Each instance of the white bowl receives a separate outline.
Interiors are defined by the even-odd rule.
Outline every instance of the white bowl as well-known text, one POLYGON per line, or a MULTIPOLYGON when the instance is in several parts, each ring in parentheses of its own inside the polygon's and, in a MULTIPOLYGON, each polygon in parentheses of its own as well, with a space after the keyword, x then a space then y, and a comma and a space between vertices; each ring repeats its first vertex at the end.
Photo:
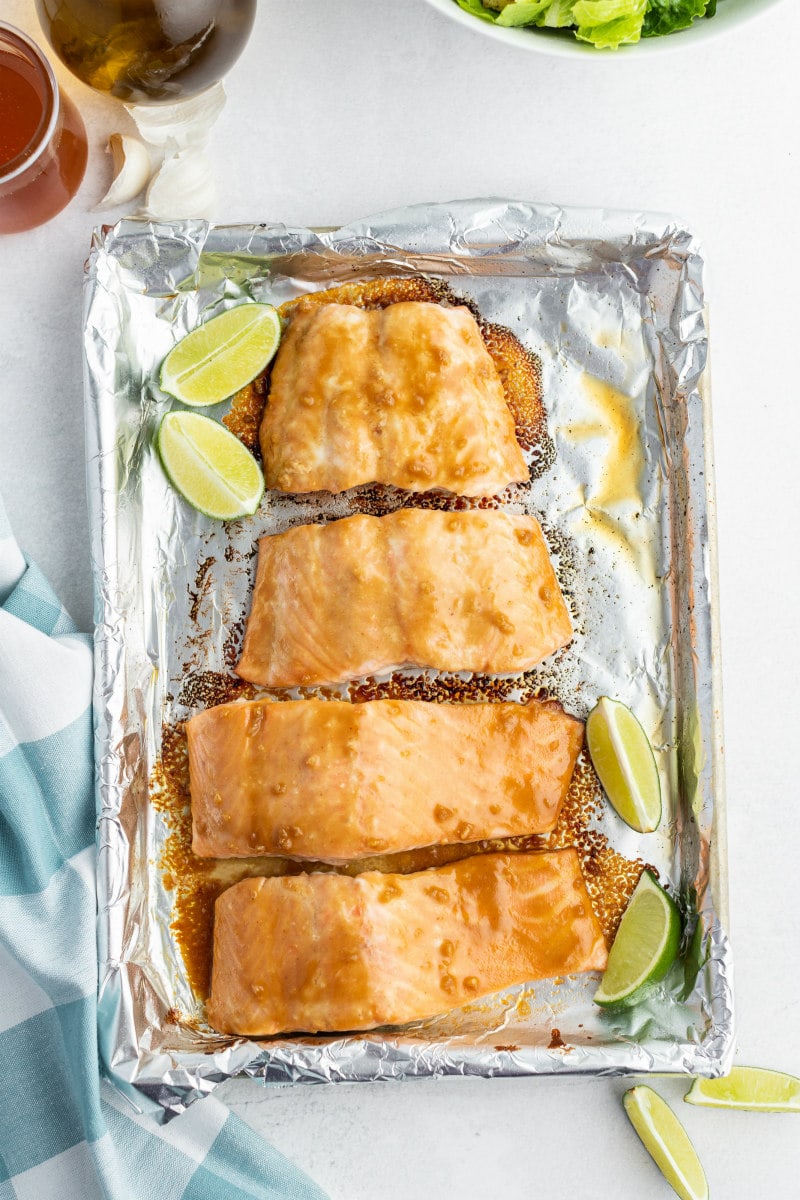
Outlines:
POLYGON ((719 0, 717 12, 713 19, 697 19, 690 28, 666 36, 645 39, 634 45, 621 47, 616 51, 600 51, 588 43, 580 42, 570 34, 524 27, 506 28, 480 19, 461 9, 454 0, 426 0, 431 5, 465 26, 510 45, 548 55, 565 57, 592 56, 597 60, 618 61, 621 56, 634 59, 657 53, 699 46, 757 17, 785 0, 719 0))

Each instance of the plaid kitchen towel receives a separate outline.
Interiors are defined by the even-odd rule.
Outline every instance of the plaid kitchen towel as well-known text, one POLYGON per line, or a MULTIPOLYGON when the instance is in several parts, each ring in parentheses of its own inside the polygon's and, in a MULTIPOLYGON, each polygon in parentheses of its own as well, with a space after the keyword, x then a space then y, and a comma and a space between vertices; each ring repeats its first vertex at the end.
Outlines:
POLYGON ((94 859, 94 809, 91 704, 92 660, 88 637, 79 634, 38 569, 25 561, 8 526, 0 498, 0 1200, 127 1200, 155 1196, 162 1200, 236 1200, 244 1197, 295 1200, 324 1200, 324 1193, 214 1098, 206 1098, 165 1126, 134 1110, 99 1074, 97 1045, 94 859))

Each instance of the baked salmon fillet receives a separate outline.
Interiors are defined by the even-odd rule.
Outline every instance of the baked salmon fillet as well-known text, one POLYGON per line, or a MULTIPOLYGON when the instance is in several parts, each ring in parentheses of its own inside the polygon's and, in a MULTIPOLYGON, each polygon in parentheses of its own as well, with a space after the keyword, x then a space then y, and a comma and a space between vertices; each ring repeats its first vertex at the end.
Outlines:
POLYGON ((572 635, 571 624, 540 527, 534 517, 491 510, 448 512, 403 508, 382 518, 358 515, 323 525, 304 525, 260 540, 255 590, 237 674, 248 681, 274 687, 334 683, 410 665, 442 670, 500 674, 525 671, 568 642, 572 635))
POLYGON ((435 488, 469 496, 490 495, 529 477, 500 377, 472 314, 465 308, 413 301, 393 304, 381 310, 366 311, 351 304, 301 304, 294 308, 272 369, 269 394, 259 433, 267 486, 286 492, 342 491, 364 483, 377 482, 419 492, 435 488))
POLYGON ((207 1008, 208 1023, 221 1032, 255 1036, 295 1031, 311 1033, 369 1029, 380 1025, 398 1025, 441 1013, 512 985, 557 975, 605 968, 608 954, 601 929, 592 909, 575 849, 554 852, 480 855, 443 867, 406 875, 371 872, 353 877, 318 873, 288 877, 248 878, 225 891, 216 902, 211 996, 207 1008))
POLYGON ((223 704, 198 714, 187 722, 194 851, 198 856, 224 858, 272 854, 341 863, 379 853, 391 853, 431 845, 549 832, 555 825, 583 739, 583 725, 552 702, 444 704, 402 700, 378 700, 358 704, 310 699, 284 702, 256 701, 223 704))

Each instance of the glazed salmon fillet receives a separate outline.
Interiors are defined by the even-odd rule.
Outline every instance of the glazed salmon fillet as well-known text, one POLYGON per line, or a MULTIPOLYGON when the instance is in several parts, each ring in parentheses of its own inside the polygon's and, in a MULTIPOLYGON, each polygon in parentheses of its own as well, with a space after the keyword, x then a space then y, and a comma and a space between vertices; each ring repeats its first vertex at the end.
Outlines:
POLYGON ((291 877, 249 878, 226 890, 216 902, 211 996, 207 1012, 209 1023, 221 1032, 255 1036, 295 1031, 332 1032, 398 1025, 441 1013, 515 984, 568 973, 605 968, 608 954, 601 929, 592 909, 575 849, 554 852, 480 855, 442 867, 407 875, 370 872, 355 876, 315 873, 291 877))
POLYGON ((568 642, 572 625, 536 518, 490 510, 450 512, 402 509, 383 517, 358 515, 323 525, 304 525, 260 540, 256 586, 237 673, 248 681, 274 687, 334 683, 410 665, 442 670, 499 674, 525 671, 568 642))
POLYGON ((294 309, 272 370, 269 394, 259 433, 267 486, 286 492, 342 491, 367 482, 390 484, 417 492, 438 488, 469 496, 492 495, 513 481, 527 480, 529 476, 498 372, 469 309, 414 301, 393 304, 382 310, 367 311, 349 304, 301 304, 294 309))
POLYGON ((223 704, 196 715, 187 722, 194 852, 201 857, 246 857, 258 854, 275 854, 341 863, 379 853, 390 853, 431 845, 549 832, 554 827, 583 741, 583 725, 553 703, 440 704, 401 700, 378 700, 359 704, 311 699, 285 702, 255 701, 223 704))

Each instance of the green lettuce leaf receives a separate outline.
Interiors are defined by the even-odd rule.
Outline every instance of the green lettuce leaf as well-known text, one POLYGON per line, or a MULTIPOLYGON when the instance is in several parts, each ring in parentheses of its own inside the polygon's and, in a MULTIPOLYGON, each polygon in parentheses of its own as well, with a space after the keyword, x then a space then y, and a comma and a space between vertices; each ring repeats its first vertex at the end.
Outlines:
POLYGON ((485 8, 480 0, 457 0, 459 7, 471 14, 481 19, 492 22, 496 20, 497 14, 496 12, 485 8))
POLYGON ((690 26, 696 18, 706 15, 709 5, 707 0, 650 0, 643 28, 643 36, 649 37, 665 35, 690 26))
POLYGON ((616 48, 620 45, 639 42, 649 0, 577 0, 573 8, 573 18, 578 27, 576 34, 579 40, 587 41, 599 48, 616 48))
POLYGON ((462 9, 479 18, 504 27, 534 26, 556 28, 572 27, 578 40, 589 42, 601 50, 639 41, 641 37, 662 36, 690 26, 699 17, 711 17, 715 14, 718 0, 512 0, 501 10, 487 8, 481 0, 455 0, 462 9))
POLYGON ((573 12, 574 0, 514 0, 498 14, 497 21, 498 26, 512 27, 526 25, 533 25, 554 28, 569 26, 574 22, 573 12))

